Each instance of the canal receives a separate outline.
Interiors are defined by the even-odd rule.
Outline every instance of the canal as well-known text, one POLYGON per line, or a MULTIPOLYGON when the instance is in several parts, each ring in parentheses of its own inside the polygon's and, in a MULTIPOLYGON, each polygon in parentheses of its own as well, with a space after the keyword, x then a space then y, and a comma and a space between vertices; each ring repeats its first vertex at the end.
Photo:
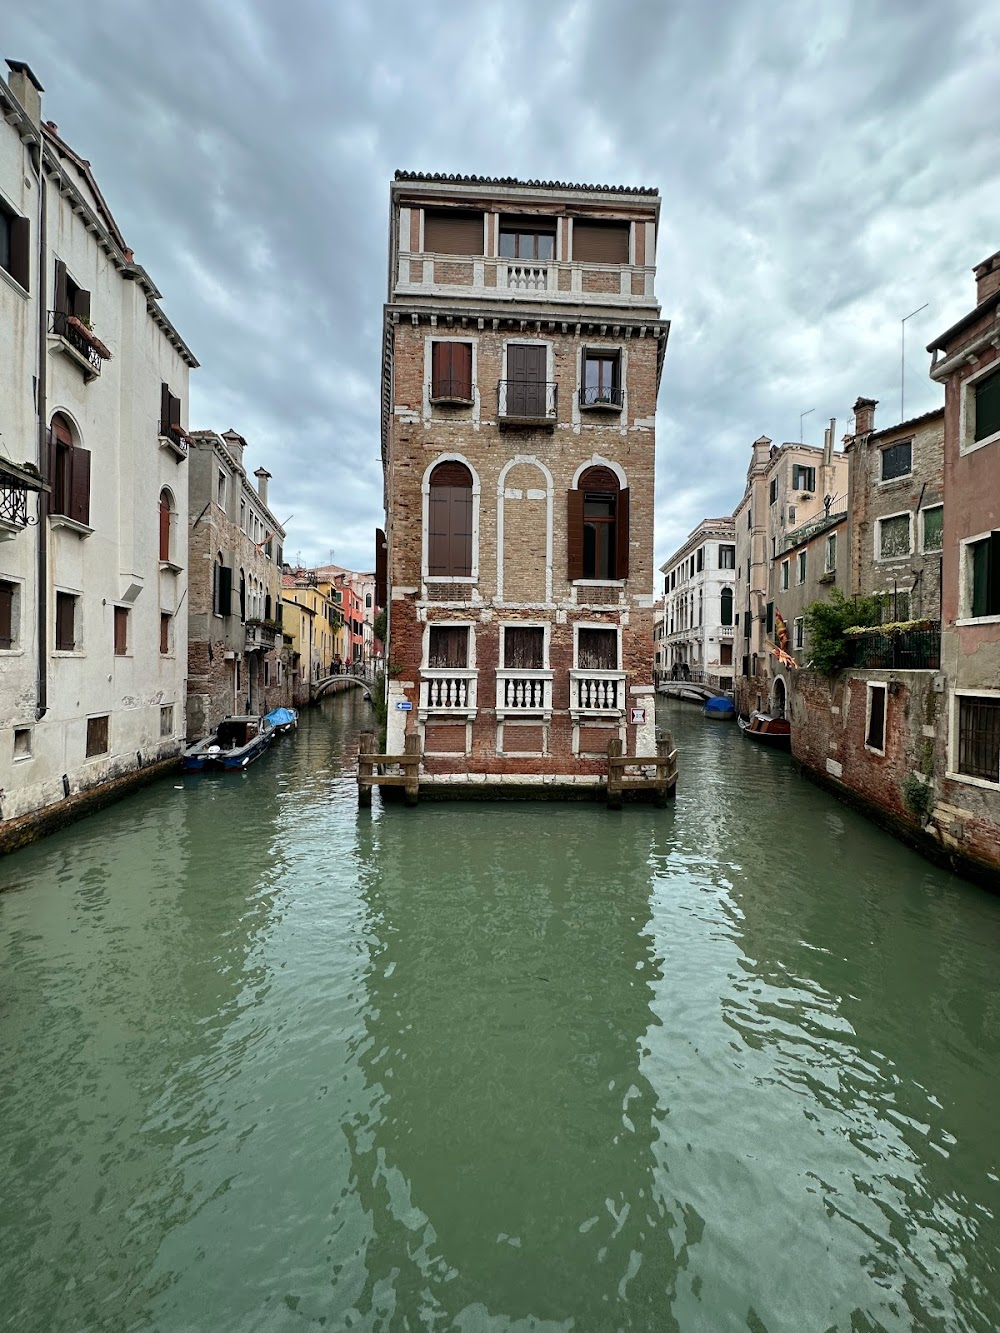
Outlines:
POLYGON ((995 1330, 1000 1324, 1000 1001, 1000 901, 932 867, 794 773, 789 763, 681 703, 664 707, 682 752, 679 800, 667 811, 550 805, 428 805, 358 813, 350 760, 368 710, 358 694, 325 703, 247 773, 168 779, 0 864, 0 1325, 30 1331, 383 1329, 808 1331, 995 1330))

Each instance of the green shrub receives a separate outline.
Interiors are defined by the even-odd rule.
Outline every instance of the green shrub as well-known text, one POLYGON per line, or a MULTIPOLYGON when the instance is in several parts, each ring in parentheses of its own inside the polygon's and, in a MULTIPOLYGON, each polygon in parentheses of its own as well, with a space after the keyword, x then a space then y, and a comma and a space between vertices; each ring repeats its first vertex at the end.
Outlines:
POLYGON ((921 780, 919 776, 914 773, 909 773, 901 784, 901 791, 905 804, 912 814, 923 822, 928 816, 934 804, 934 793, 932 785, 921 780))
POLYGON ((833 675, 849 663, 853 649, 846 630, 864 626, 876 626, 879 622, 881 600, 877 597, 860 597, 849 601, 839 589, 833 589, 829 599, 813 602, 804 610, 804 623, 808 634, 810 665, 824 674, 833 675))

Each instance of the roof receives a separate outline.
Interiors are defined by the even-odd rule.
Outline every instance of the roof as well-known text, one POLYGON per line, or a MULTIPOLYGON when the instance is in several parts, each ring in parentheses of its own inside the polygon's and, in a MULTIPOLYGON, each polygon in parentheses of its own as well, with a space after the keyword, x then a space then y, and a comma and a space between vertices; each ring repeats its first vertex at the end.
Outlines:
POLYGON ((946 351, 953 339, 991 312, 994 307, 1000 309, 1000 292, 994 292, 929 344, 926 349, 930 354, 937 350, 946 351))
POLYGON ((846 521, 848 515, 845 510, 836 514, 821 519, 813 520, 787 535, 781 554, 785 554, 805 545, 824 533, 846 521))
POLYGON ((637 187, 618 185, 577 183, 534 179, 526 180, 514 177, 492 177, 488 176, 417 172, 397 170, 394 177, 396 181, 421 183, 462 184, 528 188, 640 196, 658 196, 659 192, 656 187, 637 187))
POLYGON ((944 415, 944 405, 940 406, 918 416, 871 433, 868 437, 869 440, 874 440, 899 431, 906 430, 944 415))
POLYGON ((69 159, 77 168, 85 180, 95 201, 98 212, 110 234, 127 259, 132 263, 132 254, 95 179, 89 160, 81 157, 58 133, 58 127, 52 120, 44 122, 42 127, 43 133, 62 155, 69 159))

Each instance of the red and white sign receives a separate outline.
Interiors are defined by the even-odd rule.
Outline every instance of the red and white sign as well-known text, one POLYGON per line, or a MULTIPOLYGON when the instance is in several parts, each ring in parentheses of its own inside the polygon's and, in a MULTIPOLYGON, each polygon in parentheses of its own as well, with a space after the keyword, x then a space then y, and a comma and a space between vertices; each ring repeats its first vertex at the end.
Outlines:
POLYGON ((632 707, 630 711, 630 720, 632 725, 644 725, 646 721, 646 711, 645 707, 632 707))

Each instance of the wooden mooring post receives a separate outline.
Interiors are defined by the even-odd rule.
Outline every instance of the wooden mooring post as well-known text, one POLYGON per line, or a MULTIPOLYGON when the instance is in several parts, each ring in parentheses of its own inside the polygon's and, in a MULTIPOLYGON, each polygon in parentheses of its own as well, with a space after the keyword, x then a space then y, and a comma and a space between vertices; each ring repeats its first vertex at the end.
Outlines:
POLYGON ((404 745, 405 754, 409 762, 403 767, 406 780, 404 791, 405 804, 410 807, 417 806, 419 794, 420 736, 416 733, 411 732, 405 736, 404 745))
POLYGON ((676 795, 677 769, 677 756, 670 731, 656 731, 657 756, 627 756, 623 754, 623 743, 618 737, 609 741, 608 752, 607 804, 609 809, 621 809, 625 792, 652 791, 656 805, 663 806, 676 795), (628 774, 629 769, 644 770, 634 777, 628 774), (654 769, 655 776, 648 777, 646 770, 654 769))
POLYGON ((403 787, 406 805, 413 806, 419 802, 419 771, 421 759, 420 738, 415 732, 405 737, 405 751, 402 755, 379 754, 374 751, 375 737, 373 732, 363 732, 359 737, 358 764, 357 774, 359 807, 370 806, 372 787, 403 787), (376 767, 397 766, 402 772, 377 772, 376 767))
POLYGON ((372 790, 373 763, 370 757, 374 752, 375 746, 375 732, 367 731, 361 733, 359 737, 358 772, 358 799, 359 807, 371 806, 372 790))

